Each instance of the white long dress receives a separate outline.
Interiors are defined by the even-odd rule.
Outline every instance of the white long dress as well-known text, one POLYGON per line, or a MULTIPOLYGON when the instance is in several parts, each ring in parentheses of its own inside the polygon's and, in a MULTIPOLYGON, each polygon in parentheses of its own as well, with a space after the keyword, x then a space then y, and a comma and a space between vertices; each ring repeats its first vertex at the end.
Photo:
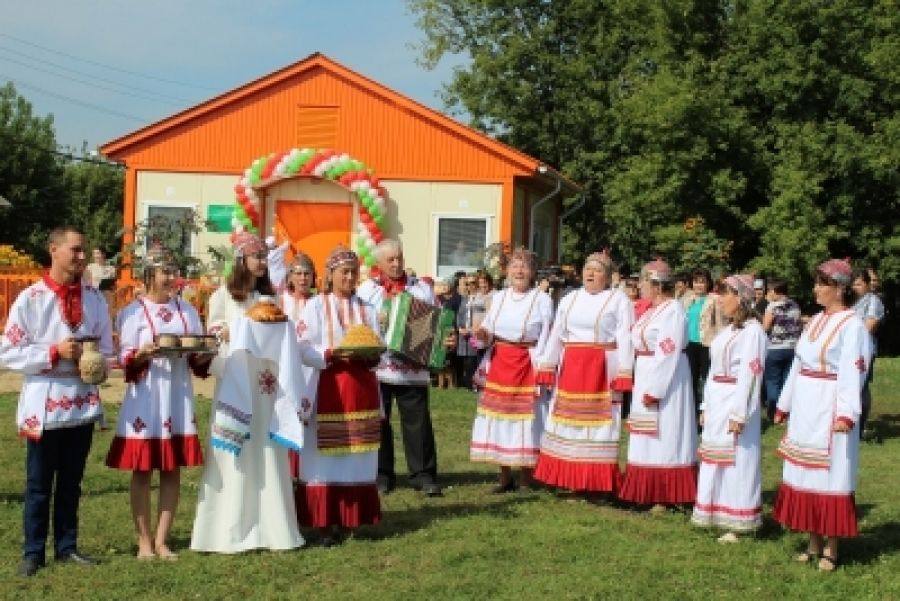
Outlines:
POLYGON ((716 526, 737 531, 749 531, 758 528, 762 523, 761 502, 761 471, 760 460, 761 448, 760 393, 767 346, 767 336, 757 320, 749 319, 741 329, 730 325, 716 335, 711 345, 711 367, 706 383, 701 408, 704 418, 699 454, 698 489, 692 519, 695 524, 703 526, 716 526), (743 431, 738 435, 728 433, 729 420, 743 424, 743 431))
POLYGON ((632 404, 627 424, 630 431, 626 472, 620 495, 623 500, 639 504, 672 504, 693 502, 696 494, 696 425, 690 371, 684 349, 687 343, 687 325, 684 312, 679 303, 670 299, 648 309, 632 327, 632 341, 636 355, 632 404), (646 396, 659 401, 648 406, 643 403, 646 396))
POLYGON ((342 341, 346 329, 355 324, 364 323, 374 332, 378 332, 377 310, 354 295, 348 299, 340 299, 330 293, 313 297, 306 305, 298 327, 302 331, 300 349, 303 362, 311 374, 307 384, 307 392, 301 403, 301 415, 304 420, 304 445, 300 467, 298 497, 299 519, 303 525, 316 527, 335 526, 351 528, 380 521, 380 504, 376 482, 381 423, 383 413, 379 386, 373 367, 338 365, 327 371, 325 353, 342 341), (320 380, 325 373, 335 385, 326 386, 327 390, 352 394, 353 398, 324 398, 320 380), (319 432, 329 432, 329 441, 320 441, 319 432), (353 388, 362 385, 366 393, 354 394, 353 388), (323 424, 318 423, 327 415, 323 424))
POLYGON ((116 433, 105 461, 109 467, 128 470, 171 470, 179 467, 202 465, 202 452, 196 426, 191 368, 186 357, 176 356, 153 357, 139 369, 135 370, 133 359, 139 350, 160 334, 202 334, 203 328, 198 312, 189 303, 175 299, 159 304, 146 299, 137 299, 120 311, 117 319, 120 341, 120 362, 124 367, 127 386, 117 423, 116 433))
POLYGON ((487 382, 480 394, 477 413, 474 421, 470 449, 470 460, 476 462, 484 462, 507 466, 534 467, 537 462, 547 409, 548 394, 539 394, 534 374, 550 333, 552 316, 552 302, 549 296, 536 288, 520 295, 508 288, 493 297, 491 307, 482 325, 495 339, 480 369, 485 369, 487 382), (518 365, 517 360, 523 347, 527 347, 530 365, 518 365))
POLYGON ((862 322, 850 309, 830 314, 820 313, 812 319, 797 343, 795 358, 777 405, 777 412, 788 417, 787 431, 777 451, 784 459, 783 479, 774 508, 774 518, 790 529, 830 536, 849 537, 858 535, 855 495, 859 453, 858 421, 861 411, 861 390, 865 380, 872 353, 869 334, 862 322), (838 420, 853 426, 849 432, 833 432, 833 426, 838 420))
POLYGON ((620 290, 605 290, 592 294, 582 288, 568 294, 560 301, 553 327, 544 354, 540 360, 541 367, 558 367, 557 386, 554 391, 541 444, 541 452, 535 477, 549 484, 575 490, 616 492, 620 483, 618 452, 621 421, 622 393, 611 390, 617 378, 631 383, 634 357, 630 333, 634 313, 629 299, 620 290), (556 416, 560 395, 567 393, 572 397, 570 415, 556 416), (592 371, 590 383, 586 371, 592 366, 602 369, 603 382, 596 382, 592 371), (588 394, 593 395, 590 401, 585 401, 588 394))
MULTIPOLYGON (((270 426, 273 410, 272 400, 254 393, 249 439, 244 442, 240 454, 236 455, 225 450, 211 447, 207 451, 191 542, 191 550, 206 552, 236 553, 259 548, 282 550, 297 548, 305 544, 298 528, 288 461, 288 450, 270 440, 270 426)), ((212 295, 209 302, 208 329, 210 333, 217 333, 234 318, 242 315, 259 297, 254 293, 243 303, 235 302, 224 285, 212 295)), ((230 347, 223 342, 209 369, 214 376, 221 377, 230 347)), ((266 370, 277 372, 278 367, 273 361, 256 359, 248 355, 252 373, 262 374, 266 370)), ((222 392, 218 381, 214 397, 218 398, 222 392)))

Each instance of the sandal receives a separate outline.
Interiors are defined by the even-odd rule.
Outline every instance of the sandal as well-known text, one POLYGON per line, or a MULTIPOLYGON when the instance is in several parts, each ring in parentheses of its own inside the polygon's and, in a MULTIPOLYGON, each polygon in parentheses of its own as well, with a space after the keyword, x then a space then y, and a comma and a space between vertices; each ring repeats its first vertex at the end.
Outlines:
POLYGON ((823 554, 819 560, 817 566, 819 571, 827 572, 831 572, 835 571, 838 565, 837 559, 823 554))
POLYGON ((810 551, 806 551, 800 553, 794 557, 794 560, 801 563, 807 563, 812 561, 816 561, 819 557, 818 554, 810 551))

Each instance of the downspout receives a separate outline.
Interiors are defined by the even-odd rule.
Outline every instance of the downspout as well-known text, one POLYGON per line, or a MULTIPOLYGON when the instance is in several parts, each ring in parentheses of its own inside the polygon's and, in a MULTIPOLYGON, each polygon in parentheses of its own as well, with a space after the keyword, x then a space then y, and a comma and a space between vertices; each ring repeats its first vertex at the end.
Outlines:
MULTIPOLYGON (((564 212, 559 218, 558 228, 560 241, 561 241, 563 224, 564 220, 582 208, 586 201, 584 195, 582 195, 581 199, 573 206, 564 212)), ((560 250, 561 244, 557 244, 557 250, 556 263, 560 263, 560 250)))
MULTIPOLYGON (((535 252, 536 233, 535 228, 535 217, 536 211, 541 205, 555 197, 561 191, 562 185, 562 179, 559 175, 552 171, 545 165, 539 165, 537 169, 538 173, 542 175, 552 174, 556 181, 556 185, 553 190, 533 204, 530 211, 529 232, 529 251, 535 252)), ((557 247, 557 256, 559 252, 557 247)))

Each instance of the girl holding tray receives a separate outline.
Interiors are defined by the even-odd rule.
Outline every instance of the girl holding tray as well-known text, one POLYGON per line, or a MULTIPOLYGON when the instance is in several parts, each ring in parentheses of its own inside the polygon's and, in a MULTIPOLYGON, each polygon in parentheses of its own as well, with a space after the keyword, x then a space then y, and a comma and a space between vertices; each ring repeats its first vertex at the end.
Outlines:
POLYGON ((545 395, 539 395, 540 384, 537 368, 538 359, 544 353, 552 321, 552 302, 549 296, 533 286, 534 266, 532 254, 519 247, 511 255, 507 271, 509 286, 494 296, 487 316, 475 334, 481 342, 494 344, 479 370, 486 372, 486 381, 480 393, 470 446, 470 459, 474 462, 492 463, 500 466, 499 482, 492 492, 501 493, 515 490, 516 486, 510 469, 514 466, 521 467, 520 487, 528 489, 532 483, 532 473, 537 463, 546 410, 545 395))
POLYGON ((298 329, 301 333, 301 355, 303 363, 313 368, 308 383, 309 396, 301 400, 301 414, 304 419, 304 446, 297 500, 299 521, 303 526, 319 528, 323 534, 322 542, 326 547, 339 543, 344 532, 366 524, 377 524, 381 519, 380 501, 376 482, 383 413, 378 383, 374 369, 379 364, 381 349, 376 309, 355 295, 359 272, 358 255, 339 245, 326 260, 325 293, 312 298, 306 305, 298 329), (342 355, 338 347, 348 330, 361 324, 367 326, 378 345, 371 356, 342 355))
POLYGON ((145 295, 122 309, 117 318, 120 344, 120 361, 124 368, 127 389, 118 418, 117 430, 106 459, 108 467, 131 471, 131 507, 138 538, 137 558, 142 559, 176 559, 168 544, 168 536, 175 516, 179 495, 181 467, 198 466, 203 462, 194 413, 191 371, 200 376, 206 377, 209 360, 200 356, 160 355, 155 340, 161 334, 185 335, 202 333, 203 328, 197 311, 188 303, 179 300, 172 292, 178 268, 162 254, 150 251, 144 269, 145 295), (150 498, 151 475, 154 470, 160 471, 156 536, 151 537, 150 498))

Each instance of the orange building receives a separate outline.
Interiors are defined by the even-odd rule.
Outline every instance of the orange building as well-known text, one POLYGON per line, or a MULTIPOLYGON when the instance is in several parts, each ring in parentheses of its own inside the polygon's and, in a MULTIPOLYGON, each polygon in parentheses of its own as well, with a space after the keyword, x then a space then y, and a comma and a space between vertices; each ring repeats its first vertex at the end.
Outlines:
MULTIPOLYGON (((124 217, 126 229, 149 217, 195 210, 216 225, 184 241, 194 255, 204 259, 209 246, 225 245, 235 199, 235 187, 256 158, 293 149, 332 149, 364 164, 378 179, 385 198, 384 235, 402 240, 408 264, 420 274, 446 276, 456 270, 474 268, 471 253, 500 240, 530 246, 545 260, 556 260, 559 231, 559 216, 563 198, 577 191, 577 186, 547 165, 371 80, 318 53, 296 63, 170 117, 105 144, 101 153, 126 165, 124 217)), ((336 241, 354 245, 361 214, 355 210, 358 197, 350 188, 324 176, 296 174, 289 177, 269 178, 252 186, 258 201, 260 230, 289 237, 293 248, 309 252, 319 266, 336 241)))

